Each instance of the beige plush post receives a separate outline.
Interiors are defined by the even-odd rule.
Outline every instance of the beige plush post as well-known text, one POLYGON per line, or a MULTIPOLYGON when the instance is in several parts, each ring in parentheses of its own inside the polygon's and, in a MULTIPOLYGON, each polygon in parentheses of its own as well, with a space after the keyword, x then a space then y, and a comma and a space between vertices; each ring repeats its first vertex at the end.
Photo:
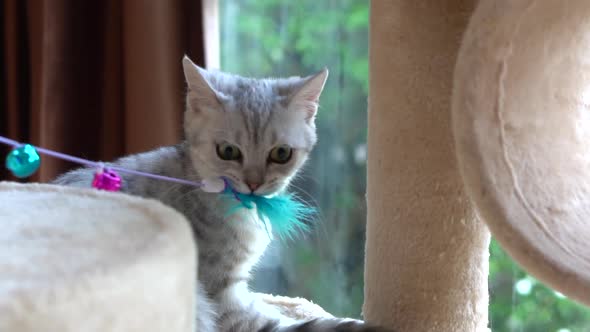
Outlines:
POLYGON ((477 220, 465 194, 456 163, 452 140, 450 108, 454 66, 462 35, 476 1, 456 0, 429 1, 425 0, 402 1, 374 0, 371 5, 368 185, 368 215, 364 315, 368 321, 383 324, 403 332, 462 332, 485 331, 487 327, 488 296, 487 292, 489 232, 483 223, 477 220))
POLYGON ((493 233, 506 250, 532 274, 572 298, 590 306, 590 72, 590 0, 553 1, 549 0, 526 1, 496 0, 481 0, 464 40, 457 67, 453 115, 458 154, 467 189, 493 233))
POLYGON ((47 185, 0 183, 0 331, 36 332, 40 331, 79 332, 194 332, 195 310, 196 251, 189 224, 180 214, 158 202, 125 195, 47 185))

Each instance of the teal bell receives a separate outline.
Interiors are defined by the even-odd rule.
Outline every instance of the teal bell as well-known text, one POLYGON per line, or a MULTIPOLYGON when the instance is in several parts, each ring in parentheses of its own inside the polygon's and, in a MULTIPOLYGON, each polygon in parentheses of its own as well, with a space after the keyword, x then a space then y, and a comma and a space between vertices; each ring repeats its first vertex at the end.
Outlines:
POLYGON ((9 153, 6 159, 6 168, 10 170, 15 177, 21 178, 25 178, 30 176, 36 172, 40 166, 41 159, 35 148, 31 144, 27 144, 16 148, 9 153))

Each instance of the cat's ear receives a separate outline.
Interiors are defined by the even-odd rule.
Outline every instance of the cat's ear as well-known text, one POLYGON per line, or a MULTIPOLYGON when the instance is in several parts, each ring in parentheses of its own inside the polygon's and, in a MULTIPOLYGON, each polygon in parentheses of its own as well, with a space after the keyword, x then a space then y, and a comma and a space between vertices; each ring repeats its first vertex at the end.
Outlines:
POLYGON ((183 59, 183 68, 185 77, 188 87, 188 98, 187 96, 189 110, 200 112, 209 110, 210 109, 217 109, 221 107, 219 97, 206 78, 207 74, 206 70, 196 65, 185 55, 183 59))
POLYGON ((305 120, 309 123, 313 122, 317 113, 319 98, 328 76, 328 72, 327 68, 323 68, 322 70, 315 74, 302 79, 302 83, 298 85, 298 87, 289 99, 289 104, 288 108, 294 111, 300 112, 304 112, 305 120))

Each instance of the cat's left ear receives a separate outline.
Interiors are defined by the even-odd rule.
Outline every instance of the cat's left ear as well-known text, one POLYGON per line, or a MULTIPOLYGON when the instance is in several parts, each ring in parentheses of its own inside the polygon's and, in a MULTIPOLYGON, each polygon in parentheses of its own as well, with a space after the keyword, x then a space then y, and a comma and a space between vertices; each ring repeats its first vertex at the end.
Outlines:
POLYGON ((207 79, 208 74, 206 70, 201 68, 193 63, 187 56, 184 56, 183 61, 183 68, 188 87, 188 92, 187 96, 188 104, 188 109, 198 113, 207 111, 210 109, 218 109, 222 107, 217 93, 211 86, 207 79))
POLYGON ((289 108, 295 111, 304 112, 305 119, 308 123, 312 123, 314 120, 317 112, 319 99, 328 76, 328 72, 327 68, 323 68, 322 70, 315 74, 302 79, 303 82, 298 89, 289 99, 289 108))

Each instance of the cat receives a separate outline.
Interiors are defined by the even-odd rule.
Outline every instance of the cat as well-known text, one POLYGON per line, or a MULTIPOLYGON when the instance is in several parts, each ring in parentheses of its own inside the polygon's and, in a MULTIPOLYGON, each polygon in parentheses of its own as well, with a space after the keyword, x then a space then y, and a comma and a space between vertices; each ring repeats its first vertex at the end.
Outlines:
MULTIPOLYGON (((238 192, 246 194, 271 195, 283 191, 305 162, 317 140, 315 122, 319 98, 329 73, 326 68, 311 76, 274 79, 255 79, 199 68, 186 55, 183 60, 183 68, 188 88, 184 118, 184 141, 176 145, 121 158, 113 163, 125 168, 196 181, 225 177, 238 192)), ((244 209, 229 220, 225 211, 228 203, 217 194, 206 193, 193 187, 120 173, 123 180, 121 191, 128 194, 157 199, 181 212, 190 221, 198 247, 199 263, 197 289, 197 326, 199 332, 227 331, 249 332, 254 331, 382 331, 359 320, 347 319, 317 319, 305 322, 297 322, 284 316, 248 290, 249 273, 264 252, 270 241, 267 231, 262 227, 251 210, 244 209)), ((88 187, 92 180, 95 169, 82 168, 60 175, 53 183, 62 185, 88 187)))

